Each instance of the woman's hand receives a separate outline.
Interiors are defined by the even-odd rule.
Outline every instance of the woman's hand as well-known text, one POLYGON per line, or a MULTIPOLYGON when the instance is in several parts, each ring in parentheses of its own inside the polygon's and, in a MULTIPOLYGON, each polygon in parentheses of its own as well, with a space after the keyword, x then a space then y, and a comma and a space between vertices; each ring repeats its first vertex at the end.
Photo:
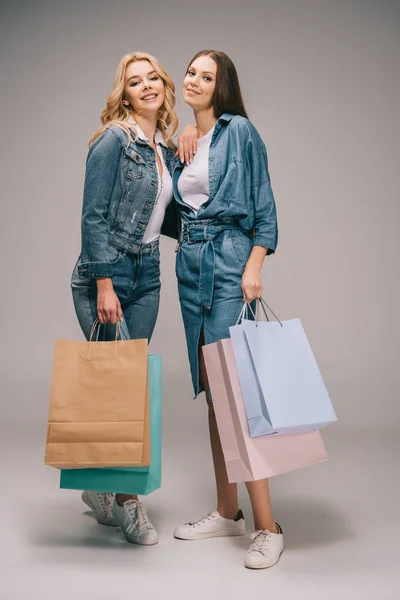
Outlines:
POLYGON ((253 247, 245 268, 242 278, 242 288, 244 299, 249 303, 256 299, 260 298, 262 296, 263 288, 261 277, 261 270, 264 259, 266 255, 267 249, 257 245, 253 247))
POLYGON ((102 278, 97 280, 97 312, 98 318, 101 324, 109 323, 114 324, 118 321, 123 321, 123 316, 120 302, 114 290, 111 278, 102 278))
POLYGON ((242 277, 242 288, 244 299, 245 300, 250 303, 256 299, 261 298, 263 290, 263 285, 262 283, 260 270, 256 267, 249 267, 247 265, 242 277))
POLYGON ((175 155, 180 157, 181 162, 185 162, 188 166, 192 161, 193 157, 197 150, 197 146, 198 130, 196 125, 188 125, 183 130, 178 138, 178 149, 175 155))

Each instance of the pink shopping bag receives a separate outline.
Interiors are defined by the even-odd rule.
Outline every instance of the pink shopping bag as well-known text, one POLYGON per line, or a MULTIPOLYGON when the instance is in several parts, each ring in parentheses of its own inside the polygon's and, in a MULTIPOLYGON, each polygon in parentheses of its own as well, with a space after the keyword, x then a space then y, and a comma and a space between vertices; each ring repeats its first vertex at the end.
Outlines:
POLYGON ((232 347, 231 339, 224 339, 203 347, 203 351, 221 443, 227 468, 228 478, 231 483, 251 481, 267 478, 327 460, 326 450, 319 430, 308 433, 251 438, 232 347))

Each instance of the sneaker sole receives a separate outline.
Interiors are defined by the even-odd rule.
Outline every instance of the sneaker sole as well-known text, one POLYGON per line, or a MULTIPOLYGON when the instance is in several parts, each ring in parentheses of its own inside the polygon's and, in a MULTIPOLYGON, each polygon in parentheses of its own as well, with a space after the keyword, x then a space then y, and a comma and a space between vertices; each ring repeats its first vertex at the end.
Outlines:
POLYGON ((192 541, 205 539, 209 539, 219 537, 229 537, 240 536, 245 535, 246 531, 242 531, 244 532, 230 532, 222 533, 218 532, 203 534, 198 534, 194 536, 190 537, 184 537, 177 535, 173 534, 176 539, 187 541, 192 541))
POLYGON ((159 542, 159 540, 155 541, 139 541, 131 539, 123 532, 122 527, 121 530, 125 538, 129 543, 139 545, 148 546, 157 545, 159 542))
POLYGON ((118 523, 118 527, 119 527, 123 535, 128 542, 133 544, 140 545, 149 546, 158 544, 159 540, 153 541, 138 541, 137 539, 133 539, 129 537, 129 534, 126 534, 123 528, 120 523, 118 523))
POLYGON ((256 570, 262 569, 269 568, 275 565, 279 560, 283 552, 284 548, 282 548, 282 549, 278 556, 274 562, 267 565, 259 566, 251 566, 246 564, 246 561, 244 564, 245 567, 249 569, 256 570))
POLYGON ((117 527, 118 523, 114 520, 105 520, 101 518, 96 517, 96 512, 94 507, 89 498, 83 497, 82 498, 83 502, 92 510, 98 523, 104 526, 117 527))

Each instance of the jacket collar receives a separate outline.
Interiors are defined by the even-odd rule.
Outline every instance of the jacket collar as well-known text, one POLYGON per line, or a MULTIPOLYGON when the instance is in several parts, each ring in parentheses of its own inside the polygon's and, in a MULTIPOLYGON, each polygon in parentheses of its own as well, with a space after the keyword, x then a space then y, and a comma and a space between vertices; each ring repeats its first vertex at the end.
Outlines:
POLYGON ((224 113, 219 117, 218 121, 223 121, 230 122, 230 121, 235 115, 228 113, 224 113))
MULTIPOLYGON (((143 131, 140 126, 135 120, 132 116, 128 118, 128 123, 132 124, 137 132, 138 136, 141 140, 149 142, 148 138, 143 131)), ((161 144, 168 148, 168 146, 163 137, 161 130, 157 129, 155 132, 154 140, 156 144, 161 144)))

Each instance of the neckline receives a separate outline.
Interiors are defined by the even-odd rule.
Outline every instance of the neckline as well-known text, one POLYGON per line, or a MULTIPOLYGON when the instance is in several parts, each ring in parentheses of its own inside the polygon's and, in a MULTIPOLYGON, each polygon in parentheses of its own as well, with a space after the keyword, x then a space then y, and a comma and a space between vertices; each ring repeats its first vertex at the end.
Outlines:
POLYGON ((211 138, 214 130, 215 128, 215 124, 205 135, 199 138, 197 138, 197 142, 199 145, 199 143, 201 144, 211 138))
MULTIPOLYGON (((133 125, 134 125, 135 128, 139 138, 150 143, 149 139, 143 131, 139 124, 137 122, 133 117, 129 117, 128 122, 133 125)), ((156 129, 155 131, 154 140, 155 144, 157 145, 161 144, 167 147, 168 147, 163 137, 162 133, 160 129, 156 129)))

